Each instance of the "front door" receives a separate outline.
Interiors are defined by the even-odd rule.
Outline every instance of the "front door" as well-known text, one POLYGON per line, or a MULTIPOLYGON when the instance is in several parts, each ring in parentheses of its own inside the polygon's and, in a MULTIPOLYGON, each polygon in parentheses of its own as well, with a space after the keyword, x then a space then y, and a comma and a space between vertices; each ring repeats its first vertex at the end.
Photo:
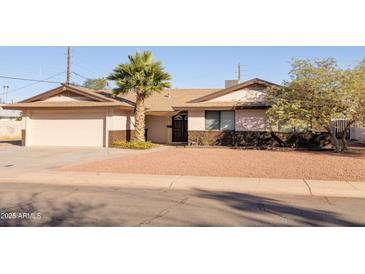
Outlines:
POLYGON ((172 141, 175 142, 188 142, 188 136, 187 123, 188 119, 187 114, 178 114, 172 117, 172 141))

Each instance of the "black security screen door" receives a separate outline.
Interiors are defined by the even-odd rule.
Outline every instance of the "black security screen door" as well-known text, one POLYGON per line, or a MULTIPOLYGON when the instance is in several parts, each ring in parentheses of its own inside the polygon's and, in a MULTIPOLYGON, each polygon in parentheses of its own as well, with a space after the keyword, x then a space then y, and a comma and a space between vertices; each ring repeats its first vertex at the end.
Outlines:
POLYGON ((188 140, 187 120, 187 114, 178 114, 172 117, 172 141, 175 142, 187 142, 188 140))

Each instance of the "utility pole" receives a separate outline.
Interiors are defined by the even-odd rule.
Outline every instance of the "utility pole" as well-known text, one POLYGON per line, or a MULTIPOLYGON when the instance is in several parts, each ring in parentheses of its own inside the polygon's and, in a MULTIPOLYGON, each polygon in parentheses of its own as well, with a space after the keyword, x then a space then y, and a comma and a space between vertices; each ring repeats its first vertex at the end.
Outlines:
POLYGON ((5 104, 8 100, 8 95, 9 89, 9 85, 6 85, 6 91, 5 100, 5 104))
POLYGON ((1 99, 2 103, 6 104, 8 91, 9 87, 8 85, 3 85, 3 92, 2 101, 1 99))
POLYGON ((7 86, 3 85, 3 92, 1 100, 1 103, 5 103, 5 91, 6 87, 7 86))
POLYGON ((67 76, 66 85, 69 85, 70 83, 70 48, 68 45, 67 56, 67 76))
POLYGON ((238 63, 238 83, 240 83, 241 77, 241 70, 240 63, 238 63))

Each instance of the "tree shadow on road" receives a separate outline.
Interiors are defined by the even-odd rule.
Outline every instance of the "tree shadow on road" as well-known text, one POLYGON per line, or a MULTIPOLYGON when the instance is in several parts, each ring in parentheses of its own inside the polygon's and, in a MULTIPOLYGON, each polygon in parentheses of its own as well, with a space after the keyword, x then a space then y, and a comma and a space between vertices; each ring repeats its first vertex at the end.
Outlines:
MULTIPOLYGON (((255 218, 249 217, 252 221, 253 219, 258 226, 271 226, 270 224, 265 217, 275 217, 275 221, 271 225, 272 226, 365 226, 365 223, 351 221, 334 212, 323 210, 294 206, 280 200, 255 195, 232 192, 214 192, 197 189, 198 192, 196 196, 200 198, 217 200, 229 207, 239 211, 239 213, 251 213, 255 215, 255 218)), ((241 218, 248 218, 245 216, 241 218)))
POLYGON ((31 226, 44 227, 71 227, 69 226, 81 227, 85 226, 90 227, 97 227, 116 226, 105 214, 98 214, 105 204, 101 204, 83 203, 75 201, 56 203, 50 201, 40 206, 36 206, 31 203, 24 203, 12 208, 1 208, 0 212, 5 213, 15 213, 19 214, 26 213, 34 213, 33 217, 16 217, 7 214, 5 218, 0 219, 0 227, 27 227, 31 226), (41 218, 35 217, 38 212, 41 216, 41 218))

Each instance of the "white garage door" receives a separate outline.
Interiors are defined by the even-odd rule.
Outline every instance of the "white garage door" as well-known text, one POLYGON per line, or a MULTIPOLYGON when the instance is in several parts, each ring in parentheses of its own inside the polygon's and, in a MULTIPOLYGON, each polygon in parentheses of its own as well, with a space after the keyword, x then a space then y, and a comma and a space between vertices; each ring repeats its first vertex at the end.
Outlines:
POLYGON ((30 132, 27 132, 29 139, 27 138, 28 145, 33 146, 83 146, 102 147, 104 143, 104 129, 105 113, 33 113, 31 117, 30 128, 30 132))

